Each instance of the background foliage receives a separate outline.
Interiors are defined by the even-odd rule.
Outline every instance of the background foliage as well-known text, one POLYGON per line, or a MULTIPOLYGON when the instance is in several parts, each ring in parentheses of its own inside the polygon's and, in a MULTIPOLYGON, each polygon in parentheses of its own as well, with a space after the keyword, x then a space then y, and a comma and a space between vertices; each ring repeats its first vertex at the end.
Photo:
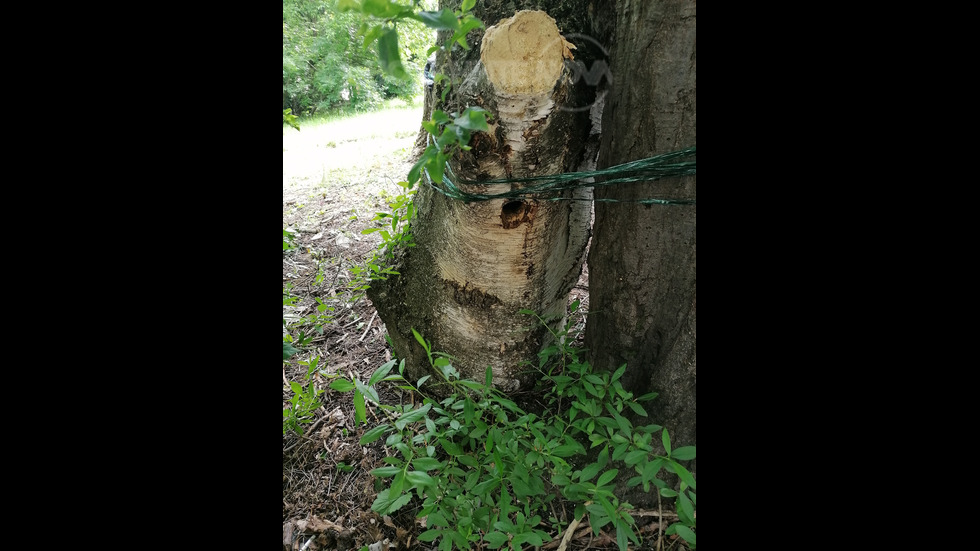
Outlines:
MULTIPOLYGON (((384 99, 395 97, 410 99, 422 93, 421 74, 426 61, 426 51, 435 42, 434 32, 418 20, 399 20, 395 26, 398 38, 397 43, 405 74, 400 78, 384 72, 379 62, 378 45, 370 43, 365 48, 364 19, 359 13, 338 10, 338 0, 283 0, 283 109, 291 109, 293 114, 301 116, 340 110, 368 110, 379 106, 384 99)), ((408 0, 400 0, 408 7, 408 0)))

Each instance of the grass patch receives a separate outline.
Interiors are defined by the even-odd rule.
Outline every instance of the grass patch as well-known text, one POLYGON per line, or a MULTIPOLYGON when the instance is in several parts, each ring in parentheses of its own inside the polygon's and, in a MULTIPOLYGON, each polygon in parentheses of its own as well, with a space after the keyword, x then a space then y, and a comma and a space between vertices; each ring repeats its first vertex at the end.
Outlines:
POLYGON ((384 101, 379 105, 372 109, 364 109, 358 110, 351 108, 345 108, 325 113, 319 113, 312 116, 299 116, 299 123, 301 128, 310 127, 312 128, 327 124, 327 125, 338 121, 359 117, 366 114, 384 112, 395 110, 417 110, 421 111, 423 104, 423 96, 415 96, 410 102, 400 98, 392 98, 384 101))

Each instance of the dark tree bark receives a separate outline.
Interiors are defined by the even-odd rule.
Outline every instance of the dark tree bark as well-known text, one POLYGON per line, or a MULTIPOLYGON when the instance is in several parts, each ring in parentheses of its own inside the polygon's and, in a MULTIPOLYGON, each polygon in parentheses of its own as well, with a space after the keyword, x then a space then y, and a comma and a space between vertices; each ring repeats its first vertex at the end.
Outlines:
MULTIPOLYGON (((667 427, 676 446, 696 444, 696 206, 668 206, 596 202, 594 232, 588 260, 590 283, 590 311, 585 338, 593 366, 611 370, 627 363, 628 367, 622 382, 637 395, 656 390, 660 396, 647 407, 651 421, 667 427)), ((613 86, 606 98, 598 168, 603 168, 696 145, 696 4, 694 0, 615 0, 615 35, 611 40, 613 86)), ((597 188, 594 198, 628 201, 657 197, 696 197, 696 176, 597 188)))
MULTIPOLYGON (((496 200, 467 203, 449 198, 422 184, 416 198, 417 217, 412 226, 417 246, 400 252, 395 269, 402 275, 373 284, 368 294, 386 325, 397 355, 406 360, 407 373, 414 378, 428 373, 427 357, 412 335, 413 328, 433 343, 433 349, 455 355, 454 366, 466 377, 481 379, 487 366, 493 366, 495 384, 510 392, 528 384, 534 377, 521 362, 535 363, 547 333, 533 318, 518 313, 523 307, 560 322, 566 310, 568 293, 581 272, 589 230, 589 205, 588 201, 496 200)), ((436 70, 450 77, 453 86, 444 103, 433 106, 447 113, 462 112, 467 106, 481 106, 493 115, 489 132, 474 132, 469 150, 449 161, 454 172, 460 179, 477 180, 554 174, 579 170, 591 124, 588 111, 571 108, 588 104, 593 90, 581 82, 576 84, 565 61, 570 51, 562 35, 584 31, 585 0, 566 0, 544 14, 534 2, 481 1, 473 12, 486 24, 488 30, 471 32, 467 39, 472 49, 437 53, 436 70)), ((499 184, 491 186, 459 186, 470 192, 497 193, 509 191, 520 184, 499 184)), ((589 199, 588 190, 567 191, 569 198, 589 199)), ((430 99, 439 102, 445 83, 434 86, 430 99)))

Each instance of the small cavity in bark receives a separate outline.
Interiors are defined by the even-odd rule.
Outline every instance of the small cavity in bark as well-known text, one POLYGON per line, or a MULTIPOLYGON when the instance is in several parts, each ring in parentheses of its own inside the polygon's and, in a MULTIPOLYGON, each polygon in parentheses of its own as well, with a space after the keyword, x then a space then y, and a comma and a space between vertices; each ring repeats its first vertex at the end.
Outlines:
POLYGON ((518 200, 506 202, 503 206, 501 212, 501 222, 504 229, 512 229, 517 227, 525 220, 526 207, 525 203, 518 200))

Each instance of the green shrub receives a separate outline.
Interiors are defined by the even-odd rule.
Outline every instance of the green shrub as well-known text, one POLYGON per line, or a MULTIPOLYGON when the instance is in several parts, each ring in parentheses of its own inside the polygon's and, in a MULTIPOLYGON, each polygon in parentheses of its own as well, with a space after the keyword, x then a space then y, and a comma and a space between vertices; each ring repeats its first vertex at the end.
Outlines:
POLYGON ((574 518, 581 521, 586 515, 595 533, 609 524, 616 531, 619 548, 625 551, 629 541, 639 545, 630 505, 619 500, 614 493, 615 481, 631 469, 635 475, 626 482, 630 486, 642 485, 646 492, 655 487, 661 496, 676 499, 679 521, 665 531, 681 535, 693 550, 696 546, 696 480, 680 462, 696 458, 694 446, 672 448, 667 429, 655 424, 635 426, 623 415, 627 409, 645 418, 646 412, 640 403, 656 398, 655 392, 635 399, 620 383, 626 365, 613 372, 593 372, 588 363, 580 362, 567 337, 570 324, 554 334, 556 346, 542 353, 541 374, 546 385, 548 410, 540 416, 527 412, 492 386, 492 370, 488 367, 483 381, 461 380, 449 356, 434 351, 420 334, 414 334, 427 353, 433 372, 412 383, 404 379, 404 362, 390 361, 378 368, 368 381, 337 379, 329 386, 336 391, 353 391, 356 422, 366 424, 366 404, 379 408, 390 420, 363 433, 361 446, 380 440, 396 453, 384 459, 386 465, 371 471, 384 485, 371 508, 381 515, 392 514, 415 499, 427 527, 418 540, 438 543, 439 550, 476 548, 484 543, 490 548, 522 549, 525 545, 540 546, 551 539, 543 521, 562 531, 566 528, 552 504, 561 497, 574 505, 574 518), (418 405, 381 404, 375 385, 388 380, 413 393, 440 384, 449 396, 438 400, 426 396, 418 405), (681 481, 679 491, 666 487, 660 471, 676 473, 681 481), (601 448, 594 461, 588 462, 586 445, 601 448), (656 453, 653 438, 658 437, 667 453, 656 453))
POLYGON ((291 430, 300 435, 304 433, 301 425, 313 422, 314 413, 320 406, 319 396, 325 391, 316 389, 311 377, 317 370, 318 356, 306 361, 300 361, 299 363, 308 367, 306 378, 307 386, 305 387, 294 381, 289 384, 293 393, 289 407, 283 409, 283 434, 291 430))
POLYGON ((391 31, 398 39, 392 41, 394 52, 401 59, 404 70, 396 75, 388 74, 379 51, 365 36, 371 28, 364 22, 364 15, 339 9, 337 0, 322 2, 315 0, 285 0, 283 4, 283 109, 291 109, 294 114, 306 116, 340 110, 362 111, 377 108, 384 99, 394 97, 410 99, 421 93, 421 70, 428 49, 434 41, 434 35, 422 22, 407 18, 400 20, 391 31))

